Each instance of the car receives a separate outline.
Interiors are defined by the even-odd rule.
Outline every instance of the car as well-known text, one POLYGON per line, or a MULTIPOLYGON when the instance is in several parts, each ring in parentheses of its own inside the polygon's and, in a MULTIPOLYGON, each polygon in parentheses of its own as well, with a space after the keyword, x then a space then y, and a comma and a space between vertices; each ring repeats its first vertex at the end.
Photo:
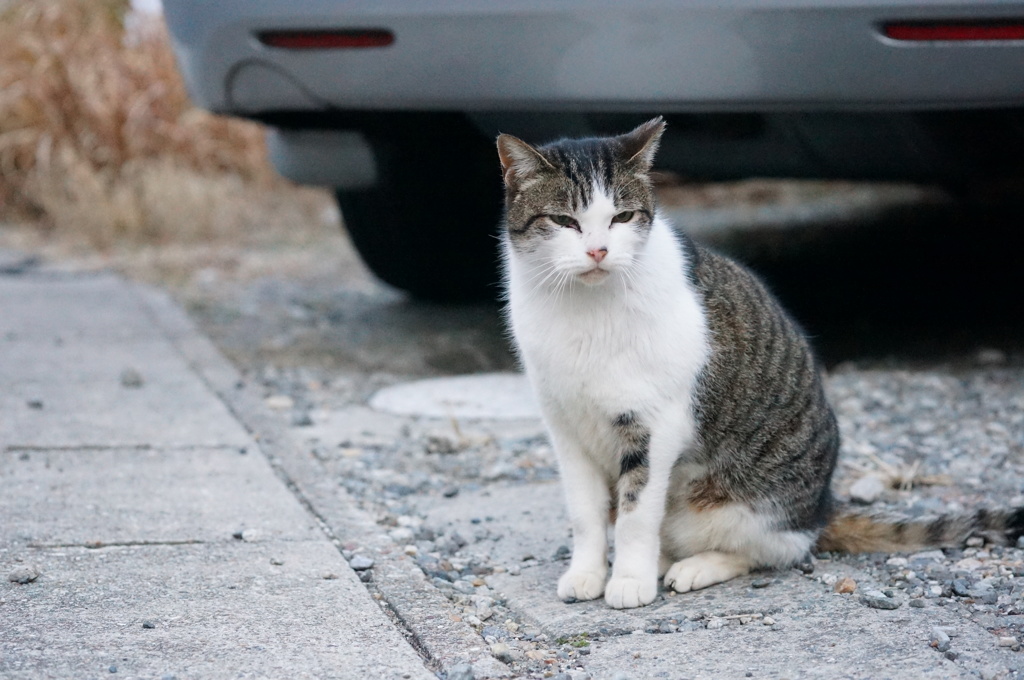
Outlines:
POLYGON ((659 154, 659 168, 696 180, 751 177, 894 179, 962 185, 981 178, 1020 175, 1024 139, 1024 1, 1002 0, 420 0, 164 0, 164 9, 178 61, 194 101, 211 111, 254 119, 269 125, 268 144, 276 169, 294 181, 333 187, 352 241, 370 268, 382 279, 419 297, 447 300, 493 294, 502 187, 493 139, 507 131, 535 143, 566 136, 618 133, 661 113, 669 123, 659 154))

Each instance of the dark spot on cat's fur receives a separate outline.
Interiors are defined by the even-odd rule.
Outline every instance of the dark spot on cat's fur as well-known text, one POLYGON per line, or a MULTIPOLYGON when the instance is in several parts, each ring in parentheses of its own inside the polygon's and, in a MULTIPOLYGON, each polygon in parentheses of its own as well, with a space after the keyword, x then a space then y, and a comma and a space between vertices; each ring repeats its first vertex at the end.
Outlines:
POLYGON ((638 502, 639 495, 649 480, 649 454, 650 432, 634 411, 627 411, 616 416, 612 421, 612 425, 620 441, 621 450, 620 459, 620 475, 616 487, 620 510, 624 512, 633 510, 638 502))
POLYGON ((636 423, 636 415, 631 411, 620 414, 613 420, 613 426, 619 429, 630 428, 636 423))
POLYGON ((635 509, 639 499, 640 494, 649 481, 649 468, 645 465, 636 468, 620 477, 616 486, 618 498, 618 510, 622 512, 629 512, 635 509))
POLYGON ((622 441, 623 448, 620 460, 620 476, 626 475, 638 468, 647 466, 650 434, 648 429, 641 423, 637 415, 631 411, 627 411, 617 416, 613 421, 613 426, 622 441))
POLYGON ((639 467, 648 465, 647 455, 647 451, 643 449, 628 451, 623 454, 620 465, 620 476, 626 474, 639 467))

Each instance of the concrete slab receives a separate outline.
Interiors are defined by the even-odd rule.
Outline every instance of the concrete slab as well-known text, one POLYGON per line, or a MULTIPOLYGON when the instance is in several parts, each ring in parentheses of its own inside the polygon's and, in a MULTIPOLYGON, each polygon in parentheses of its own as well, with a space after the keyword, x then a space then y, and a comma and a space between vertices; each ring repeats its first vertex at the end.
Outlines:
POLYGON ((50 549, 34 551, 32 559, 42 572, 38 580, 25 586, 0 581, 0 678, 17 680, 82 677, 175 678, 400 678, 433 679, 413 650, 379 610, 363 586, 329 543, 323 540, 253 544, 50 549))
POLYGON ((177 450, 122 449, 0 451, 0 511, 5 527, 0 538, 34 546, 71 546, 190 542, 231 542, 235 533, 244 532, 246 542, 273 540, 313 540, 322 538, 314 520, 291 496, 255 450, 242 455, 237 448, 177 450))
POLYGON ((124 340, 158 339, 162 335, 144 312, 138 299, 124 281, 109 273, 75 275, 29 275, 4 277, 0 293, 0 339, 50 343, 87 339, 111 341, 124 340))
POLYGON ((0 442, 8 446, 33 447, 112 446, 150 445, 157 446, 205 445, 244 446, 250 438, 211 391, 193 373, 167 340, 144 338, 129 341, 90 337, 62 340, 31 338, 21 340, 0 338, 4 361, 0 363, 0 383, 6 387, 0 394, 0 411, 8 415, 0 420, 0 442), (125 371, 134 371, 142 384, 125 379, 125 371))
POLYGON ((903 612, 880 612, 864 608, 848 610, 841 618, 828 611, 809 613, 780 632, 755 622, 743 626, 737 623, 715 630, 701 629, 681 633, 660 635, 643 633, 611 638, 592 645, 586 668, 593 678, 623 677, 638 680, 670 677, 691 680, 717 680, 748 677, 785 679, 805 678, 882 680, 886 679, 923 678, 948 680, 978 677, 974 672, 946 658, 928 645, 928 630, 941 621, 912 620, 903 612))

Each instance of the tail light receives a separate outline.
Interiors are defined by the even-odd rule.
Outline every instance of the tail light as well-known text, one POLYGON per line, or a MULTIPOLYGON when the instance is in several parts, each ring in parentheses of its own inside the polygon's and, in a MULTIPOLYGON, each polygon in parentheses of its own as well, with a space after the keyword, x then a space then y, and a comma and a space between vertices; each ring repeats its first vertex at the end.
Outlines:
POLYGON ((1024 19, 1012 20, 897 22, 893 22, 882 25, 882 34, 892 40, 911 42, 981 42, 1004 41, 1024 41, 1024 19))
POLYGON ((395 39, 393 32, 382 29, 355 29, 351 30, 294 30, 266 31, 257 34, 258 40, 266 46, 285 49, 346 49, 387 47, 393 43, 395 39))

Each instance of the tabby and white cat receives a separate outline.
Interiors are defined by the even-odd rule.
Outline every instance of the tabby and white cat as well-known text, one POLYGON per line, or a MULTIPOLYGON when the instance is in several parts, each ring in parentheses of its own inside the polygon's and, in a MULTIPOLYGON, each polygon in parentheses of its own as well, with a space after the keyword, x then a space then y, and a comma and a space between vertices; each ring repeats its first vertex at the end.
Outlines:
POLYGON ((604 595, 609 606, 623 608, 648 604, 657 597, 659 576, 678 593, 695 590, 748 573, 752 568, 792 566, 813 549, 888 550, 957 542, 980 530, 1015 539, 1024 527, 1024 513, 1008 511, 922 518, 834 511, 830 483, 839 447, 839 434, 811 350, 798 328, 750 271, 676 233, 658 212, 649 171, 665 124, 658 117, 619 137, 564 140, 537 148, 507 134, 496 140, 506 188, 504 243, 509 322, 556 451, 572 524, 574 544, 570 567, 558 582, 558 595, 565 600, 589 600, 604 595), (609 580, 607 526, 614 521, 615 556, 609 580))

